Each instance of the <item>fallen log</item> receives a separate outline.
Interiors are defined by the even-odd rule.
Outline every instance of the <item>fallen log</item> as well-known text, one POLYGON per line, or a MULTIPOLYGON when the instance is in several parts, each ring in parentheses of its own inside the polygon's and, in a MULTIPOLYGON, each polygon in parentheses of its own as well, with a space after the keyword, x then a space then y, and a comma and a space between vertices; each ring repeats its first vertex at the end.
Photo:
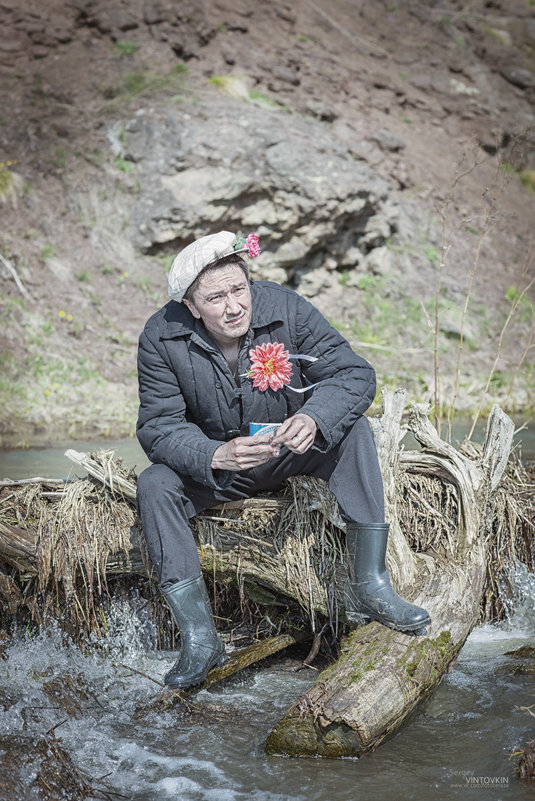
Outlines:
POLYGON ((412 409, 409 427, 423 447, 419 452, 400 453, 398 445, 402 437, 401 416, 404 398, 397 394, 386 398, 385 413, 374 429, 384 478, 387 513, 392 529, 389 551, 391 573, 398 592, 413 602, 428 609, 432 622, 425 637, 417 637, 390 630, 375 622, 359 628, 343 640, 340 659, 320 675, 315 685, 295 703, 269 734, 266 745, 268 753, 331 756, 358 756, 375 747, 399 728, 414 709, 436 686, 457 655, 477 620, 486 568, 489 527, 489 502, 499 483, 509 456, 514 430, 513 422, 496 406, 490 415, 482 458, 474 462, 440 439, 421 405, 412 409), (399 526, 398 499, 394 489, 401 462, 407 470, 440 477, 454 486, 458 499, 458 516, 453 536, 425 553, 412 553, 399 526))
MULTIPOLYGON (((408 428, 400 424, 406 395, 384 393, 384 415, 372 423, 382 466, 388 519, 391 525, 388 560, 394 586, 406 598, 429 609, 433 622, 425 637, 407 636, 371 622, 342 639, 340 659, 319 677, 317 684, 292 707, 267 738, 269 752, 335 756, 360 754, 374 747, 401 726, 415 706, 432 691, 455 658, 482 610, 489 617, 496 612, 499 569, 490 563, 489 552, 497 548, 514 560, 518 514, 502 491, 499 516, 495 499, 511 446, 513 424, 497 407, 491 412, 485 447, 462 453, 438 438, 423 407, 414 407, 407 425, 423 446, 421 451, 405 451, 399 446, 408 428)), ((79 627, 98 632, 104 612, 97 608, 98 599, 106 594, 106 580, 112 576, 151 575, 142 550, 134 507, 135 477, 120 469, 109 453, 92 457, 69 450, 68 457, 85 467, 93 478, 52 487, 27 484, 16 491, 12 482, 0 491, 0 513, 0 558, 10 581, 0 582, 0 592, 7 595, 14 579, 28 582, 21 597, 39 621, 54 606, 49 599, 56 593, 56 609, 79 627)), ((343 523, 335 500, 322 480, 297 476, 279 494, 226 504, 206 511, 195 519, 201 564, 211 587, 237 586, 241 594, 276 607, 297 601, 315 632, 329 619, 331 634, 338 635, 343 623, 343 589, 346 573, 343 523)), ((166 610, 158 600, 153 607, 166 610)))

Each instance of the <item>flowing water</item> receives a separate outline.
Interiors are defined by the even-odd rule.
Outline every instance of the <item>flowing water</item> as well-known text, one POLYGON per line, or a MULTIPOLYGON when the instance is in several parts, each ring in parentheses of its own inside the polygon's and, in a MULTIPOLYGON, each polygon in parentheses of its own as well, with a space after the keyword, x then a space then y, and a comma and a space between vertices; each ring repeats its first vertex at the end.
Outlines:
POLYGON ((291 672, 287 658, 262 669, 252 669, 218 689, 198 693, 193 700, 205 712, 187 717, 175 710, 135 717, 136 709, 152 700, 161 690, 130 667, 160 680, 174 657, 152 651, 154 634, 133 601, 115 605, 104 645, 84 654, 52 627, 32 640, 21 631, 8 646, 5 659, 0 663, 0 697, 4 711, 0 719, 0 734, 43 734, 56 725, 55 733, 79 767, 95 778, 106 775, 106 784, 132 801, 255 801, 384 801, 385 793, 399 801, 439 799, 509 799, 517 801, 534 797, 531 789, 514 778, 510 753, 533 737, 533 718, 519 707, 535 703, 532 677, 513 672, 519 660, 504 653, 525 644, 535 645, 535 586, 520 572, 524 585, 516 613, 508 624, 480 627, 472 633, 453 669, 407 727, 373 753, 360 759, 325 760, 267 757, 263 752, 264 737, 286 708, 315 680, 314 671, 291 672), (50 690, 51 681, 56 688, 67 687, 69 678, 84 690, 79 717, 70 717, 50 690))
MULTIPOLYGON (((240 674, 221 687, 198 693, 192 700, 201 710, 189 715, 173 710, 136 717, 136 710, 157 696, 161 690, 140 671, 160 681, 173 660, 173 654, 155 652, 156 634, 136 598, 114 602, 106 640, 83 652, 52 627, 33 638, 22 630, 5 647, 0 673, 0 735, 43 734, 52 729, 78 767, 94 778, 105 776, 106 786, 131 801, 352 801, 383 801, 386 796, 402 801, 461 800, 466 801, 521 800, 533 798, 533 789, 514 778, 513 751, 535 737, 534 720, 524 708, 535 703, 533 675, 514 670, 522 661, 505 653, 525 645, 535 646, 535 578, 519 565, 513 577, 516 589, 507 623, 474 629, 451 672, 403 730, 373 753, 360 759, 294 759, 266 756, 263 750, 266 734, 287 708, 316 678, 315 670, 292 671, 288 656, 240 674), (62 687, 77 698, 80 708, 72 717, 61 704, 62 687)), ((26 450, 18 465, 24 475, 66 475, 69 471, 50 468, 51 462, 37 464, 26 450)), ((144 467, 136 452, 123 448, 124 461, 144 467)), ((2 459, 0 474, 19 477, 10 464, 2 459)), ((32 801, 33 795, 2 798, 0 780, 0 801, 32 801)))

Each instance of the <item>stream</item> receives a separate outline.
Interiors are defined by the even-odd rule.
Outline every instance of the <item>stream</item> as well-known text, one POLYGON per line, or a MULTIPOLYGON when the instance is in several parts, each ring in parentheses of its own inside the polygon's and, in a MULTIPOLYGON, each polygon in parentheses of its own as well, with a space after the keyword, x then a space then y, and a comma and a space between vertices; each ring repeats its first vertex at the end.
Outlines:
MULTIPOLYGON (((202 712, 188 716, 174 709, 137 718, 135 710, 157 696, 161 689, 143 674, 160 681, 174 659, 171 653, 155 652, 156 633, 136 595, 114 602, 108 621, 108 632, 104 640, 83 652, 52 626, 35 637, 20 629, 5 647, 0 667, 0 735, 43 734, 55 727, 55 735, 78 767, 92 777, 103 777, 108 789, 131 801, 374 801, 391 796, 397 801, 422 801, 460 799, 471 801, 521 801, 533 798, 533 787, 516 780, 511 752, 535 738, 535 719, 521 708, 535 703, 533 676, 516 670, 523 661, 506 653, 525 645, 535 646, 535 577, 518 564, 512 578, 515 592, 505 623, 475 628, 452 669, 404 729, 371 754, 359 759, 268 758, 263 751, 266 735, 288 706, 316 680, 317 672, 309 668, 293 673, 295 660, 284 654, 262 666, 246 670, 219 687, 197 693, 192 700, 202 712), (78 715, 70 717, 48 689, 54 680, 60 688, 72 681, 83 690, 78 715)), ((75 473, 63 455, 66 446, 87 451, 99 448, 101 443, 70 443, 49 449, 0 452, 0 476, 19 478, 38 475, 65 477, 75 473)), ((135 441, 103 444, 141 471, 147 462, 135 441)), ((3 798, 0 780, 0 801, 32 801, 33 795, 3 798)))

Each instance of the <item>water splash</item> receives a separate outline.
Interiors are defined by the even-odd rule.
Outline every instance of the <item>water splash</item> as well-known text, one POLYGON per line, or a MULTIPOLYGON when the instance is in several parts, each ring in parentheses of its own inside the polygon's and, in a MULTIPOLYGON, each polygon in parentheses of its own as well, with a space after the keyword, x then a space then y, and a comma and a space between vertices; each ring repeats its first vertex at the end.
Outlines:
POLYGON ((510 571, 508 578, 509 591, 503 592, 504 604, 506 616, 506 624, 509 630, 517 629, 526 633, 526 635, 535 634, 535 573, 530 573, 524 564, 517 561, 514 569, 510 571))

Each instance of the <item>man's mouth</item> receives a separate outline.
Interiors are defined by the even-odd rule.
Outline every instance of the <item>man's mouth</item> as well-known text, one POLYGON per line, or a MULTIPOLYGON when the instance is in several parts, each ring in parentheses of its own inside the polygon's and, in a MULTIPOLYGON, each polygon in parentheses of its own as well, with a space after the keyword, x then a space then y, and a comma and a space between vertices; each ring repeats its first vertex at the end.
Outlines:
POLYGON ((241 314, 237 317, 229 319, 227 319, 226 323, 230 325, 234 325, 236 324, 242 320, 244 316, 243 312, 242 314, 241 314))

